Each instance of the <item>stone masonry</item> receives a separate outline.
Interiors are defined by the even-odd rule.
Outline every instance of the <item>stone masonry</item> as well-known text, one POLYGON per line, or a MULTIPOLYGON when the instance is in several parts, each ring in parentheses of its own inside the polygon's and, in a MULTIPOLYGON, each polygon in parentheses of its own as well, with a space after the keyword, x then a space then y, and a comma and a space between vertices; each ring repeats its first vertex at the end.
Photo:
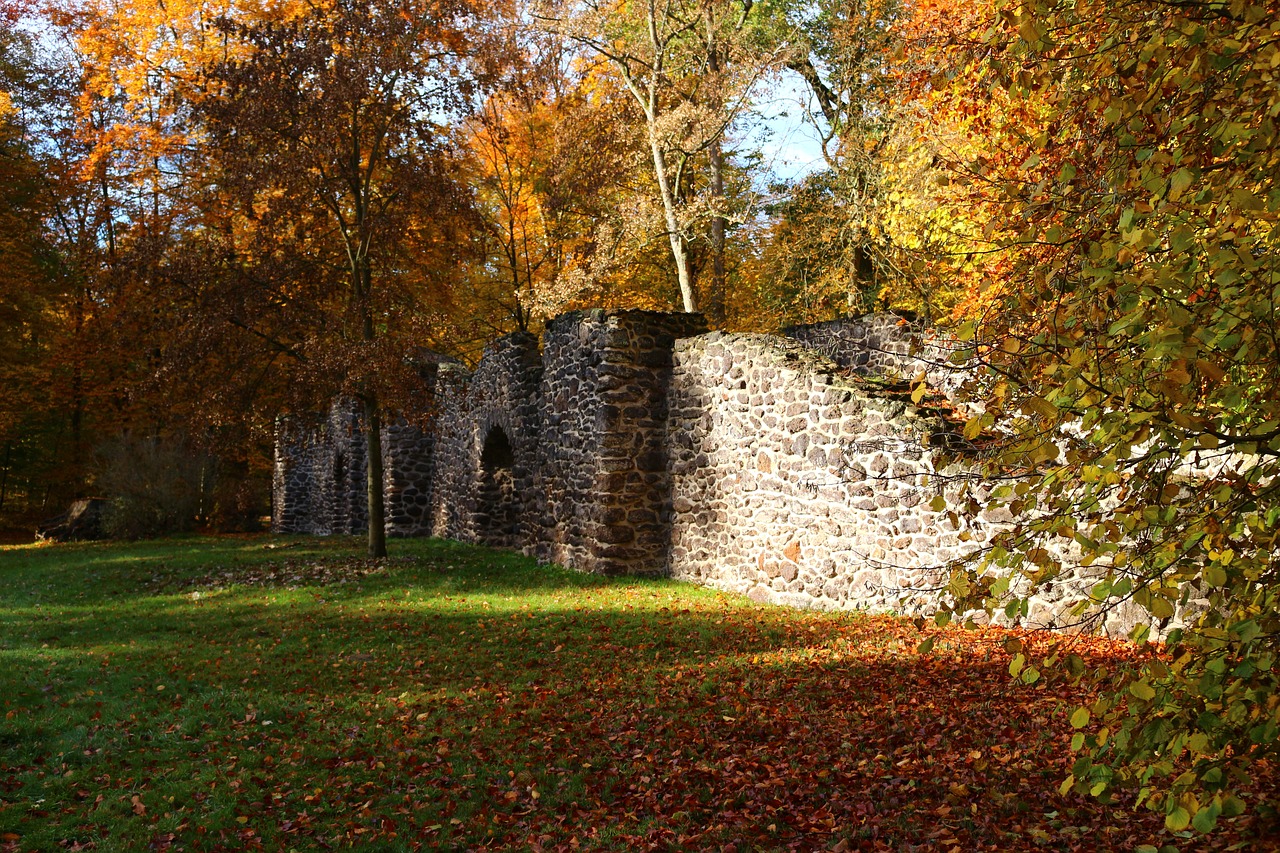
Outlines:
POLYGON ((668 428, 671 444, 674 520, 669 568, 675 576, 750 595, 757 600, 805 606, 896 608, 917 589, 937 582, 930 570, 962 555, 956 529, 929 506, 933 465, 930 436, 950 430, 943 420, 923 415, 905 403, 869 395, 865 386, 844 377, 831 362, 796 345, 765 335, 709 335, 683 341, 678 345, 668 428))
MULTIPOLYGON (((562 315, 548 323, 542 341, 522 332, 491 343, 473 372, 442 362, 423 375, 437 404, 431 427, 424 432, 402 421, 389 428, 385 464, 390 535, 433 535, 513 549, 587 572, 670 575, 780 604, 828 608, 861 608, 927 614, 935 610, 942 568, 988 541, 1008 518, 959 519, 930 505, 956 481, 936 468, 955 426, 889 392, 920 377, 944 392, 958 387, 963 374, 947 360, 952 349, 906 315, 884 314, 789 329, 784 336, 707 333, 700 315, 589 311, 562 315)), ((274 528, 280 532, 355 533, 365 526, 363 445, 356 407, 340 399, 323 420, 306 427, 282 419, 276 449, 274 528)), ((1085 576, 1067 579, 1033 599, 1027 623, 1054 626, 1093 581, 1085 576)), ((1107 629, 1126 632, 1140 613, 1113 616, 1107 629)), ((970 480, 966 487, 981 501, 988 486, 970 480)))
POLYGON ((542 435, 538 449, 533 522, 525 548, 542 559, 584 570, 612 574, 661 574, 666 572, 666 550, 670 527, 670 477, 666 457, 667 401, 674 345, 678 338, 705 331, 701 316, 634 311, 612 313, 593 311, 563 315, 549 323, 545 334, 541 394, 542 435))

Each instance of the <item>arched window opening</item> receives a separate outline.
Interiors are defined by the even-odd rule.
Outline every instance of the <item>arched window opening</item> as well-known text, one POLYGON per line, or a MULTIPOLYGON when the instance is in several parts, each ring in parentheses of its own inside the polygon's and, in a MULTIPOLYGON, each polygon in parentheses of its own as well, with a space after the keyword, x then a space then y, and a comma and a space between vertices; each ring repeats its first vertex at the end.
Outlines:
POLYGON ((506 431, 495 425, 486 434, 480 456, 480 478, 476 517, 476 529, 479 540, 486 545, 514 548, 519 546, 518 510, 515 491, 514 469, 514 453, 506 431))

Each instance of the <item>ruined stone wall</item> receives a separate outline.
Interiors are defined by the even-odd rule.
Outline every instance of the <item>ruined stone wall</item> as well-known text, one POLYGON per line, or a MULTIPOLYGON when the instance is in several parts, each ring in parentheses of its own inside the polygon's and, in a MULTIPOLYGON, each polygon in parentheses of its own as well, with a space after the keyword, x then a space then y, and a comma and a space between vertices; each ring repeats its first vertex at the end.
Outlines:
POLYGON ((433 534, 461 541, 516 548, 529 547, 538 535, 531 523, 533 515, 534 475, 540 430, 539 391, 542 368, 536 337, 527 333, 516 333, 495 341, 485 351, 473 374, 454 366, 440 375, 436 426, 436 458, 432 498, 433 534))
MULTIPOLYGON (((436 401, 434 422, 425 433, 402 421, 388 427, 384 444, 389 534, 433 535, 515 549, 579 570, 612 574, 668 574, 767 601, 796 606, 933 612, 948 563, 983 546, 1010 519, 990 514, 967 522, 932 506, 939 493, 954 508, 959 487, 984 502, 989 487, 969 469, 935 470, 955 425, 885 388, 925 373, 931 387, 950 391, 964 376, 947 362, 952 347, 900 316, 888 314, 791 329, 788 337, 707 333, 697 315, 590 311, 563 315, 548 323, 542 344, 526 333, 494 341, 472 373, 455 364, 440 364, 426 377, 436 401)), ((340 401, 311 429, 283 422, 277 447, 275 529, 284 532, 332 533, 364 530, 364 448, 358 414, 352 402, 340 401)), ((1105 569, 1080 569, 1035 592, 1025 622, 1054 626, 1105 569)), ((1107 629, 1122 634, 1147 615, 1135 609, 1111 616, 1107 629)))
POLYGON ((386 514, 386 531, 389 536, 402 537, 426 536, 432 533, 432 484, 435 454, 435 434, 401 418, 386 426, 383 436, 384 458, 384 503, 386 514))
POLYGON ((657 574, 665 572, 670 520, 670 475, 666 462, 666 413, 673 347, 678 338, 706 330, 702 316, 638 311, 615 312, 591 311, 563 315, 549 323, 545 332, 541 394, 542 431, 535 484, 538 506, 534 525, 541 535, 532 552, 541 558, 583 570, 613 574, 657 574))
POLYGON ((298 418, 283 420, 278 425, 273 502, 273 531, 323 535, 357 532, 365 528, 367 515, 362 499, 365 488, 365 457, 356 404, 347 398, 338 398, 324 417, 310 422, 298 418))
MULTIPOLYGON (((982 505, 995 484, 976 478, 976 466, 951 461, 945 470, 938 447, 955 429, 952 424, 909 403, 886 396, 819 353, 773 336, 711 334, 677 343, 668 421, 674 514, 669 567, 673 576, 780 604, 836 609, 859 608, 929 615, 935 611, 948 580, 947 565, 983 547, 1012 520, 1005 510, 987 511, 971 521, 949 515, 948 509, 961 505, 960 490, 982 505), (940 512, 930 505, 939 494, 948 499, 940 512)), ((1056 581, 1034 590, 1019 621, 1031 627, 1060 627, 1075 622, 1071 609, 1107 571, 1106 566, 1073 567, 1080 555, 1069 539, 1047 543, 1066 568, 1056 581)), ((1167 625, 1155 625, 1144 609, 1128 603, 1111 609, 1101 627, 1112 636, 1124 636, 1141 623, 1158 633, 1181 624, 1182 613, 1167 625)))
POLYGON ((671 538, 670 569, 674 576, 749 595, 756 600, 803 606, 926 609, 929 601, 923 590, 937 583, 935 568, 957 557, 967 548, 948 519, 928 506, 938 487, 929 438, 950 428, 940 418, 924 416, 908 404, 876 396, 832 362, 793 343, 769 336, 711 334, 677 344, 668 423, 675 516, 671 538))
POLYGON ((367 459, 360 405, 350 398, 341 398, 333 404, 325 428, 328 438, 324 443, 331 452, 321 454, 318 476, 325 485, 322 491, 326 503, 329 531, 339 534, 358 534, 366 531, 368 526, 367 501, 367 459))
POLYGON ((959 347, 956 341, 943 337, 908 313, 882 312, 859 317, 793 327, 783 330, 782 334, 809 349, 822 353, 839 366, 863 376, 891 382, 911 382, 923 371, 930 387, 950 394, 957 390, 967 374, 965 369, 951 363, 950 356, 959 347))
POLYGON ((278 533, 324 534, 328 532, 320 520, 315 499, 319 494, 315 477, 315 431, 301 426, 295 419, 280 417, 276 423, 274 454, 272 504, 272 531, 278 533))
MULTIPOLYGON (((273 487, 272 529, 276 532, 321 535, 364 533, 367 529, 367 456, 359 404, 348 398, 338 398, 322 419, 282 418, 277 425, 273 487)), ((384 499, 387 512, 386 532, 392 536, 427 535, 430 531, 429 503, 434 436, 400 419, 384 428, 384 499)))

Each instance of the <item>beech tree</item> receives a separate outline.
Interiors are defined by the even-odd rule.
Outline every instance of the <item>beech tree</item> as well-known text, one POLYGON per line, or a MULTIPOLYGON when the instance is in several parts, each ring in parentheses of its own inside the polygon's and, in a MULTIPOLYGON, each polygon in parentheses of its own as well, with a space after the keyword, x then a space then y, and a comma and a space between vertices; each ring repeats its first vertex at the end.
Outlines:
POLYGON ((4 511, 29 453, 32 434, 39 431, 38 425, 49 413, 48 398, 51 382, 49 350, 58 333, 57 311, 61 299, 57 288, 56 255, 41 227, 47 204, 39 161, 31 150, 21 114, 21 97, 18 91, 29 71, 29 41, 0 17, 0 133, 0 253, 4 273, 0 280, 0 511, 4 511))
POLYGON ((571 8, 550 3, 538 7, 540 18, 612 65, 639 110, 658 200, 684 311, 700 311, 701 304, 690 257, 694 221, 708 218, 713 259, 712 307, 721 315, 724 283, 725 195, 724 138, 732 123, 746 111, 752 87, 776 68, 782 52, 749 25, 756 5, 750 0, 681 2, 650 0, 645 3, 617 5, 589 2, 571 8), (707 157, 709 176, 701 206, 687 203, 698 158, 707 157))
POLYGON ((477 225, 472 240, 482 258, 470 276, 472 302, 497 305, 504 324, 485 328, 488 340, 514 327, 525 331, 567 308, 598 297, 610 247, 602 240, 633 176, 634 140, 618 132, 617 111, 628 107, 622 93, 591 85, 592 80, 567 70, 569 52, 561 35, 514 26, 512 55, 502 80, 463 121, 456 136, 467 166, 466 180, 472 189, 477 225))
POLYGON ((401 0, 338 0, 290 20, 226 26, 251 47, 246 56, 221 65, 212 76, 201 108, 213 143, 223 161, 227 188, 263 240, 279 229, 308 232, 321 245, 325 240, 343 261, 344 281, 326 298, 328 329, 313 340, 308 353, 311 370, 329 366, 362 405, 367 455, 368 546, 370 556, 385 556, 382 452, 383 385, 378 368, 405 357, 390 340, 403 330, 404 264, 419 212, 437 210, 448 216, 456 201, 447 172, 441 119, 461 106, 463 95, 459 59, 463 55, 466 6, 401 0))
MULTIPOLYGON (((906 3, 895 0, 818 1, 785 6, 797 37, 787 55, 786 67, 803 80, 809 95, 805 113, 821 147, 824 166, 796 183, 774 207, 775 221, 757 265, 764 298, 792 322, 820 320, 864 312, 888 305, 916 310, 927 316, 945 318, 954 300, 953 271, 972 247, 955 238, 944 188, 949 175, 934 168, 939 152, 947 153, 959 136, 932 95, 952 91, 945 75, 953 70, 954 53, 942 48, 966 40, 975 24, 975 4, 928 0, 906 3)), ((982 109, 976 99, 966 99, 967 106, 982 109)), ((982 80, 967 80, 984 92, 982 80)))
POLYGON ((1279 382, 1280 194, 1280 91, 1273 76, 1280 61, 1280 20, 1265 3, 1130 3, 1013 3, 996 5, 985 40, 962 50, 947 97, 956 110, 981 116, 982 146, 952 165, 1001 260, 998 277, 989 274, 960 333, 985 368, 975 388, 985 406, 965 427, 970 438, 997 421, 1014 436, 992 460, 996 470, 1027 472, 1016 487, 998 489, 992 503, 1011 509, 1017 522, 976 565, 956 567, 949 582, 959 611, 971 605, 1025 615, 1027 592, 1078 566, 1096 573, 1097 584, 1075 612, 1084 625, 1100 610, 1135 603, 1150 615, 1133 636, 1139 643, 1166 629, 1164 652, 1142 666, 1113 673, 1084 673, 1109 690, 1071 716, 1079 755, 1065 786, 1108 798, 1118 787, 1135 787, 1140 801, 1163 812, 1168 829, 1205 831, 1244 808, 1237 794, 1260 762, 1280 758, 1280 410, 1274 390, 1279 382), (986 111, 987 93, 973 91, 973 74, 982 74, 1014 109, 986 111), (1066 565, 1051 541, 1072 542, 1078 557, 1066 565))

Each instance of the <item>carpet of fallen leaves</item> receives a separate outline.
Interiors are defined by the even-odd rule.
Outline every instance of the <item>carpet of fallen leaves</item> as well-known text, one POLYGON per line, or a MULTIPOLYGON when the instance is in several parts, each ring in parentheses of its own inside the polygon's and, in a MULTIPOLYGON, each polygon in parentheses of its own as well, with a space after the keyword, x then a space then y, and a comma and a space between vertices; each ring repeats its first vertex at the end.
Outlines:
MULTIPOLYGON (((65 593, 36 559, 11 569, 0 551, 0 595, 15 588, 22 606, 0 608, 0 851, 297 849, 462 850, 636 850, 1133 851, 1146 844, 1173 850, 1280 850, 1275 823, 1256 812, 1223 823, 1212 837, 1167 833, 1160 814, 1057 792, 1072 760, 1068 714, 1089 697, 1048 675, 1033 687, 1010 680, 1007 631, 936 631, 933 651, 916 653, 923 634, 909 619, 777 609, 672 582, 592 579, 482 549, 418 542, 412 555, 375 563, 308 543, 283 558, 251 541, 228 560, 232 543, 210 543, 207 563, 130 558, 98 592, 65 593)), ((1127 666, 1140 653, 1130 646, 1076 638, 1072 649, 1097 667, 1127 666)), ((1252 802, 1277 802, 1273 770, 1259 767, 1252 802)), ((1020 635, 1030 659, 1064 638, 1020 635)))

